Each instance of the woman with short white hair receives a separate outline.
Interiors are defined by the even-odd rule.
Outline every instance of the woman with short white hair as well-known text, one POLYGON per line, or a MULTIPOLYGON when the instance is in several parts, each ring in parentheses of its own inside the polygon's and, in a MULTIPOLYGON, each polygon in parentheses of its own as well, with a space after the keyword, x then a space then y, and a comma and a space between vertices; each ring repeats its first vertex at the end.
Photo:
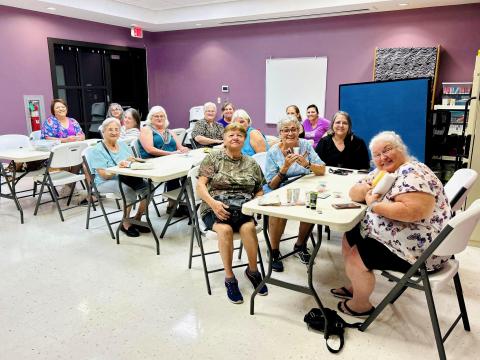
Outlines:
MULTIPOLYGON (((88 159, 88 163, 94 177, 95 184, 100 193, 120 193, 118 176, 107 172, 107 168, 116 166, 125 167, 129 167, 129 161, 133 156, 131 149, 125 142, 119 141, 121 124, 118 119, 111 117, 105 120, 102 124, 102 130, 103 140, 96 144, 93 150, 89 155, 88 159)), ((147 185, 141 178, 131 178, 134 179, 129 185, 122 183, 122 187, 128 204, 130 204, 136 201, 137 195, 144 196, 148 193, 147 185)), ((138 237, 140 232, 150 232, 150 228, 139 225, 132 225, 128 220, 131 210, 131 206, 127 206, 127 219, 123 221, 120 230, 130 237, 138 237)), ((146 208, 146 200, 143 200, 140 204, 137 212, 135 216, 135 220, 140 220, 146 208)))
MULTIPOLYGON (((384 131, 372 138, 369 146, 376 168, 350 189, 350 196, 353 201, 366 203, 368 207, 363 219, 358 226, 344 235, 342 247, 346 274, 352 285, 330 290, 335 297, 347 299, 337 304, 339 311, 353 316, 362 317, 368 316, 375 310, 369 299, 375 287, 375 276, 371 270, 389 270, 406 272, 419 257, 440 232, 451 216, 451 210, 441 182, 427 166, 409 155, 407 147, 397 133, 390 131, 384 131), (390 189, 383 195, 373 193, 374 181, 378 176, 386 173, 392 174, 396 177, 390 189)), ((426 261, 427 271, 438 270, 449 257, 432 256, 426 261)))
POLYGON ((241 151, 243 155, 251 156, 257 153, 263 152, 267 151, 269 147, 265 137, 260 131, 252 127, 252 121, 250 117, 246 111, 242 109, 238 109, 233 113, 232 118, 232 122, 240 124, 246 131, 246 136, 244 144, 241 151))
POLYGON ((216 145, 223 144, 223 135, 224 129, 222 125, 215 121, 216 114, 217 110, 216 105, 212 102, 208 102, 204 104, 204 118, 196 122, 194 128, 192 132, 191 137, 194 141, 197 147, 212 147, 216 145))

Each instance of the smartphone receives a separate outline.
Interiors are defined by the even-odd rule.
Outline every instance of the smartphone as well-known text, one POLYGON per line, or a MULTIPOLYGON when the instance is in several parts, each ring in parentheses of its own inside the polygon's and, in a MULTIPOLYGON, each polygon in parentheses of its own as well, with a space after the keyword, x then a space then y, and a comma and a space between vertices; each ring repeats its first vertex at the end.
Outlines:
POLYGON ((361 205, 354 203, 340 203, 338 204, 332 204, 332 207, 336 209, 353 209, 360 208, 361 206, 361 205))
POLYGON ((134 160, 135 161, 141 163, 145 163, 146 161, 147 160, 135 157, 134 160))

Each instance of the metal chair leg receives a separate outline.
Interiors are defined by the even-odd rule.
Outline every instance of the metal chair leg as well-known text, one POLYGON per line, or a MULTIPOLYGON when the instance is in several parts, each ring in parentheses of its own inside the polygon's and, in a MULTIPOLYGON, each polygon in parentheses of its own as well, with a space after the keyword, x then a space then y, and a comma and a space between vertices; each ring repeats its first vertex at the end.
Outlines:
POLYGON ((465 331, 470 331, 470 326, 467 312, 464 299, 463 292, 458 271, 454 278, 453 277, 457 297, 464 327, 465 331))

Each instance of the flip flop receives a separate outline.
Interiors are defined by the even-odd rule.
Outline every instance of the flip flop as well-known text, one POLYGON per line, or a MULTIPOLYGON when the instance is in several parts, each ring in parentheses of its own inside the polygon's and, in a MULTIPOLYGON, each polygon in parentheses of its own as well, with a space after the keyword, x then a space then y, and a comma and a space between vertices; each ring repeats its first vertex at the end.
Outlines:
POLYGON ((363 312, 357 312, 349 308, 347 304, 348 300, 344 300, 346 301, 340 301, 337 306, 337 309, 344 314, 356 317, 362 318, 366 318, 372 314, 375 309, 373 305, 372 308, 367 311, 363 312), (342 306, 343 303, 343 308, 342 306))
POLYGON ((336 288, 332 289, 330 289, 330 292, 334 297, 344 299, 351 299, 353 298, 353 294, 345 287, 342 287, 337 290, 336 288), (338 292, 339 289, 340 291, 341 289, 342 293, 338 292))

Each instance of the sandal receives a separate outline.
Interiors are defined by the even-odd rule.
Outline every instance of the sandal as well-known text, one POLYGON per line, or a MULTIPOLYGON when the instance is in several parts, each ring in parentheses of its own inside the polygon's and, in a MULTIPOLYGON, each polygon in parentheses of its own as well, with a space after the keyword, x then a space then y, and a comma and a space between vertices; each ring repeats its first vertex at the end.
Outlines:
POLYGON ((372 314, 375 309, 374 305, 368 310, 364 312, 357 312, 348 307, 347 302, 350 300, 346 300, 344 301, 340 301, 337 306, 337 309, 344 314, 356 317, 362 318, 366 318, 372 314))
POLYGON ((337 288, 330 289, 330 292, 334 297, 344 299, 351 299, 353 298, 353 294, 345 287, 340 287, 342 288, 336 289, 337 288), (340 291, 342 292, 339 292, 340 291))

